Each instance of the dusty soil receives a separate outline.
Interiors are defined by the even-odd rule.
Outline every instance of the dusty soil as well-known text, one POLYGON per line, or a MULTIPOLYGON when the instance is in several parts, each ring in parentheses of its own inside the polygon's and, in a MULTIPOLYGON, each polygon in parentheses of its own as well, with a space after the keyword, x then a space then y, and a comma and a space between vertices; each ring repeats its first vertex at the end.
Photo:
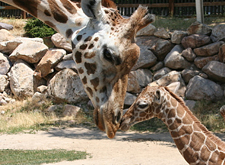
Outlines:
MULTIPOLYGON (((101 132, 97 129, 93 130, 81 127, 82 128, 53 129, 47 132, 43 131, 40 131, 35 134, 27 134, 5 135, 0 135, 0 148, 3 149, 63 149, 70 150, 85 151, 91 154, 91 157, 83 160, 72 161, 67 161, 56 163, 54 164, 61 165, 77 164, 80 165, 139 165, 185 165, 187 164, 177 149, 172 140, 169 133, 148 133, 122 132, 118 132, 114 139, 108 139, 105 133, 101 132)), ((224 140, 225 136, 221 135, 222 140, 224 140)))

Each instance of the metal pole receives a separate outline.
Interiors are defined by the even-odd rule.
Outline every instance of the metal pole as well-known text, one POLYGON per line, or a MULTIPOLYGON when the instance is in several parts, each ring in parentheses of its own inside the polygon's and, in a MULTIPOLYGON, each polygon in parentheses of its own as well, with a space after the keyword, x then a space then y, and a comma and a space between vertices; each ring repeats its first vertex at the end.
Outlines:
POLYGON ((195 0, 196 4, 196 9, 197 21, 202 22, 200 23, 204 23, 204 15, 203 4, 203 0, 195 0))

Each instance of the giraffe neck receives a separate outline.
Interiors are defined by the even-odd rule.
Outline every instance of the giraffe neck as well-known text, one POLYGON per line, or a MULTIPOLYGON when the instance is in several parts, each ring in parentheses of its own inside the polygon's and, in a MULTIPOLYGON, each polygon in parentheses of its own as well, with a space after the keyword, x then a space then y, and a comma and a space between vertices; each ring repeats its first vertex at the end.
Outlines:
POLYGON ((89 20, 89 19, 83 12, 80 6, 80 2, 73 2, 69 0, 34 0, 30 1, 24 0, 1 0, 4 2, 11 5, 21 9, 29 13, 35 17, 39 19, 48 25, 53 28, 58 32, 65 36, 66 40, 70 40, 72 34, 77 30, 81 28, 87 24, 89 20))
POLYGON ((165 96, 166 101, 164 103, 161 107, 161 114, 156 117, 163 119, 161 120, 166 124, 173 139, 177 147, 184 158, 189 164, 220 164, 225 165, 225 145, 220 139, 215 136, 204 127, 200 122, 185 105, 185 103, 177 96, 171 93, 167 95, 169 96, 165 96))

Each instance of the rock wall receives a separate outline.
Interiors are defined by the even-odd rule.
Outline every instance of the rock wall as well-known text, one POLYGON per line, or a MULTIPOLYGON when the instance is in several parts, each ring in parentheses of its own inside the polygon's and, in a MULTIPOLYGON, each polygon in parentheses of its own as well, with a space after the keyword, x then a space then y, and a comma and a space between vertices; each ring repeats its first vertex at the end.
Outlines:
MULTIPOLYGON (((187 104, 195 102, 189 100, 219 100, 223 98, 225 94, 225 24, 218 25, 211 29, 206 25, 195 22, 185 31, 177 31, 169 32, 163 28, 156 29, 153 25, 149 25, 138 33, 137 42, 141 50, 141 56, 129 75, 127 93, 125 101, 125 107, 130 106, 140 91, 147 85, 156 86, 170 86, 170 88, 175 88, 179 85, 177 93, 179 96, 185 99, 187 104)), ((43 98, 50 97, 57 102, 63 102, 77 104, 81 102, 88 102, 88 97, 83 89, 82 84, 77 73, 75 62, 72 60, 71 47, 63 38, 60 34, 56 34, 51 37, 52 43, 46 42, 39 38, 33 38, 15 37, 11 35, 9 31, 1 29, 0 35, 0 105, 13 101, 13 97, 17 99, 23 99, 27 97, 39 97, 39 102, 43 98), (55 46, 50 49, 46 44, 55 46)))

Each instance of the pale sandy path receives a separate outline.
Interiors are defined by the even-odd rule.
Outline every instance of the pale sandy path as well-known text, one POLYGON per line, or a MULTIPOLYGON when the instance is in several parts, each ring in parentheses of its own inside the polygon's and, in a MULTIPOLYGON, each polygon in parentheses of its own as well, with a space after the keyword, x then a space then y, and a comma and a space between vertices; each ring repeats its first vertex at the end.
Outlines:
POLYGON ((58 129, 54 129, 48 132, 40 131, 36 134, 28 134, 6 135, 0 135, 0 149, 62 149, 84 151, 90 153, 93 157, 83 160, 79 160, 71 162, 60 162, 54 164, 65 165, 74 164, 79 165, 83 164, 84 165, 169 165, 187 165, 183 158, 178 151, 168 133, 152 134, 146 133, 138 134, 140 133, 128 132, 124 133, 119 131, 114 139, 108 139, 104 133, 97 130, 90 130, 86 128, 68 128, 62 130, 58 129))

